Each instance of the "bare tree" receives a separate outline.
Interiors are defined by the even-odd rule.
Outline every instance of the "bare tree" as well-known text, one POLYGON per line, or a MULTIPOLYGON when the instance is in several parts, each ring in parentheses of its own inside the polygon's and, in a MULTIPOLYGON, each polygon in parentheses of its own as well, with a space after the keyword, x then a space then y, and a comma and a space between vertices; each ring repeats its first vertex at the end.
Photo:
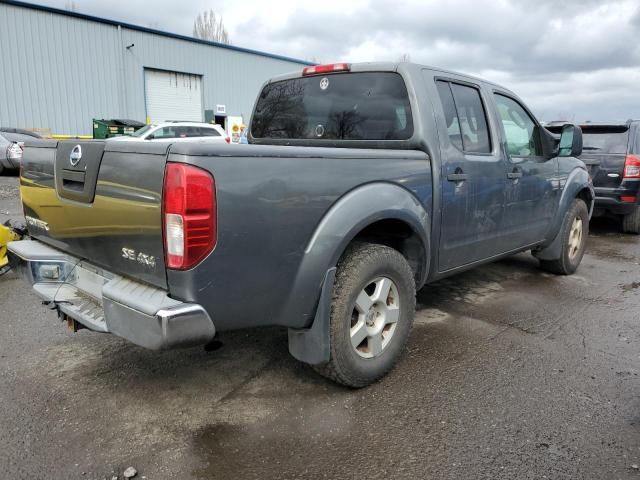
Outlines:
POLYGON ((226 44, 230 44, 231 42, 227 31, 224 26, 222 17, 217 17, 213 10, 205 11, 197 16, 194 22, 193 29, 193 35, 194 37, 226 44))
POLYGON ((407 53, 403 53, 399 58, 398 62, 411 62, 411 58, 409 54, 407 53))
POLYGON ((65 4, 64 8, 69 11, 77 11, 77 6, 75 2, 73 1, 66 1, 65 4))

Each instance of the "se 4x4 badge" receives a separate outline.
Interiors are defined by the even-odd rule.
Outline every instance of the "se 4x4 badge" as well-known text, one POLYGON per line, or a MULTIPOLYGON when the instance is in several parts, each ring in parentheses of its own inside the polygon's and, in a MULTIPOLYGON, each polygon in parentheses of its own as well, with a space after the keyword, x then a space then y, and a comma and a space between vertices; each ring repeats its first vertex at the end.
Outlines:
POLYGON ((139 263, 140 264, 151 268, 155 268, 156 264, 155 257, 141 252, 136 252, 135 250, 123 247, 122 250, 122 258, 139 263))

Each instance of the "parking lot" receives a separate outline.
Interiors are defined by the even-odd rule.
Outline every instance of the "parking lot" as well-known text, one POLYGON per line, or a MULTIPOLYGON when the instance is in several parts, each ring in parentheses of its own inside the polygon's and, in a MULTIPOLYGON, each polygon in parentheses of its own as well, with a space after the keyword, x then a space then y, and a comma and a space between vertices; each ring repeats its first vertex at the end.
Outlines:
MULTIPOLYGON (((599 219, 593 226, 585 258, 576 276, 558 277, 540 272, 535 259, 526 253, 431 285, 419 292, 415 325, 405 357, 393 372, 376 385, 360 390, 346 390, 324 379, 288 355, 286 330, 273 328, 223 334, 221 349, 209 352, 202 348, 156 353, 139 348, 116 337, 82 331, 73 335, 47 310, 12 272, 0 278, 0 474, 1 478, 122 478, 123 469, 134 465, 140 478, 387 478, 622 479, 639 477, 640 451, 640 238, 620 234, 615 223, 599 219)), ((20 216, 16 177, 0 176, 0 221, 20 216)))

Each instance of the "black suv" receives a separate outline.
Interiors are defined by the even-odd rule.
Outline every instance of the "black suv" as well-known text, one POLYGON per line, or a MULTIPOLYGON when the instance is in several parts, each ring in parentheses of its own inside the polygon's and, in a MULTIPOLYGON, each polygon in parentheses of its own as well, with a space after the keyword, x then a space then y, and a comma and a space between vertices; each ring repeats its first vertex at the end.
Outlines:
MULTIPOLYGON (((640 234, 640 120, 630 120, 622 123, 588 123, 581 125, 583 133, 583 151, 580 157, 587 166, 592 177, 596 195, 594 215, 614 214, 621 217, 623 232, 640 234)), ((559 134, 565 121, 547 123, 546 128, 554 133, 559 134)))

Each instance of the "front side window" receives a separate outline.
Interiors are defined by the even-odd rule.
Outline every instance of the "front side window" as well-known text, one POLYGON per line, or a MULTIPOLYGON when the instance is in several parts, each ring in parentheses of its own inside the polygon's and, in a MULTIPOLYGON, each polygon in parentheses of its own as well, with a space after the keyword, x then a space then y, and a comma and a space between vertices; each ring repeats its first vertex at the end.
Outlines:
POLYGON ((516 157, 523 157, 538 156, 542 155, 542 150, 539 135, 539 130, 536 123, 521 105, 511 98, 499 94, 495 94, 497 108, 499 116, 503 126, 509 155, 516 157))
POLYGON ((391 72, 362 72, 319 75, 281 81, 265 86, 258 99, 251 129, 252 136, 256 138, 338 140, 398 140, 409 139, 413 133, 412 114, 407 90, 403 79, 399 74, 391 72))

